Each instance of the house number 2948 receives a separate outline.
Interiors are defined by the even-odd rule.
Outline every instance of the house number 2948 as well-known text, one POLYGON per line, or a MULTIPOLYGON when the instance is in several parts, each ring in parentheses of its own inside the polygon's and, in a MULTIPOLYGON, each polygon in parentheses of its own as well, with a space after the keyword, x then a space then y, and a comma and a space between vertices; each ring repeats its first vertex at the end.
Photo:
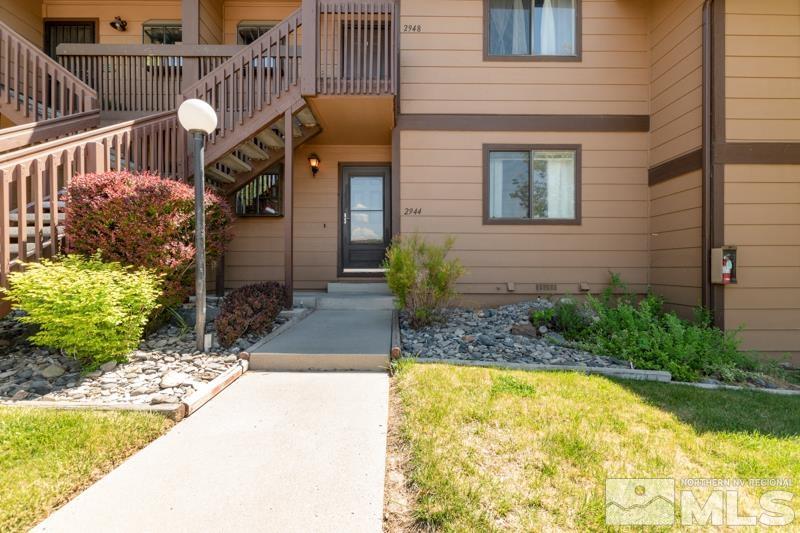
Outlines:
POLYGON ((405 208, 404 211, 404 215, 420 215, 422 212, 422 208, 405 208))
POLYGON ((417 33, 422 32, 422 25, 416 24, 404 24, 402 27, 402 31, 405 32, 412 32, 417 33))

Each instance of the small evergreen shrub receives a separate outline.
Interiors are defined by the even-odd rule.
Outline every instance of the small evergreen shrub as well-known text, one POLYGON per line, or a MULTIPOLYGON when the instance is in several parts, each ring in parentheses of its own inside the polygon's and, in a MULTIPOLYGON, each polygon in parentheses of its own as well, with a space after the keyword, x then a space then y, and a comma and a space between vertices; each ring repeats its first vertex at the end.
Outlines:
POLYGON ((10 289, 4 291, 14 308, 25 312, 18 320, 38 327, 37 332, 29 338, 36 345, 62 350, 67 355, 77 359, 92 369, 110 360, 124 362, 126 354, 137 347, 148 318, 157 305, 162 286, 159 276, 148 270, 135 271, 116 262, 103 262, 98 255, 88 258, 76 254, 56 260, 45 260, 27 265, 25 271, 10 273, 9 278, 10 289))
POLYGON ((287 291, 282 284, 275 282, 266 282, 244 286, 234 290, 224 298, 219 314, 215 322, 215 327, 220 345, 226 347, 233 345, 240 337, 247 333, 260 334, 271 330, 273 323, 284 306, 287 298, 287 291))
POLYGON ((389 248, 384 265, 388 287, 398 299, 399 307, 407 311, 412 327, 417 328, 427 325, 440 318, 442 310, 456 297, 455 284, 465 271, 458 259, 447 260, 447 256, 454 243, 454 238, 448 238, 443 245, 428 244, 417 234, 406 236, 396 237, 389 248))
MULTIPOLYGON (((123 171, 100 174, 89 174, 75 177, 68 187, 65 229, 69 251, 90 255, 99 251, 104 260, 151 269, 164 276, 164 292, 160 299, 161 309, 171 308, 182 302, 193 292, 195 267, 194 220, 194 188, 186 183, 165 179, 150 173, 139 174, 123 171)), ((220 256, 231 236, 232 213, 226 201, 208 190, 205 195, 206 223, 206 250, 209 263, 220 256)))

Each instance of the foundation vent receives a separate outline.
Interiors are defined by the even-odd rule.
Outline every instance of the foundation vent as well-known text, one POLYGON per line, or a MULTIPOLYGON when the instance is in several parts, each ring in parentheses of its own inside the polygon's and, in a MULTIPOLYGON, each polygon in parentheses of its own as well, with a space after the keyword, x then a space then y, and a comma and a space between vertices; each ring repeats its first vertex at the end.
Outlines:
POLYGON ((551 283, 537 283, 535 286, 537 292, 557 292, 558 289, 557 284, 551 283))

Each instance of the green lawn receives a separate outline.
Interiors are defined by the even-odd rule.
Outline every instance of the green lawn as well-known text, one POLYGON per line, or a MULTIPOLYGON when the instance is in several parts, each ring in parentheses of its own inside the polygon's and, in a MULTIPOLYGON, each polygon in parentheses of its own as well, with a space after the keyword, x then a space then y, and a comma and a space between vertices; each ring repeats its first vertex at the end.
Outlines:
POLYGON ((164 433, 173 424, 161 416, 147 413, 54 411, 37 409, 0 408, 0 478, 2 486, 0 493, 0 531, 25 531, 130 455, 164 433))
MULTIPOLYGON (((705 390, 675 385, 617 380, 571 373, 539 373, 441 365, 420 365, 404 361, 399 365, 395 389, 402 405, 401 434, 410 448, 409 473, 416 495, 414 514, 420 526, 432 526, 447 531, 600 531, 605 530, 605 478, 785 478, 794 480, 792 506, 796 514, 795 527, 800 520, 800 397, 783 397, 757 392, 705 390)), ((758 499, 766 489, 742 489, 738 506, 743 514, 757 514, 758 499)))

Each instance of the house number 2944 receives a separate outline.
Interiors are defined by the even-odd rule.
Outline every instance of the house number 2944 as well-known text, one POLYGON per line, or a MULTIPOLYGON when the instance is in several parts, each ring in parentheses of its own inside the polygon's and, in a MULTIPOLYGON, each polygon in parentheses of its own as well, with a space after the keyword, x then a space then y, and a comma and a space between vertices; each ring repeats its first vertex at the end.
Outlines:
POLYGON ((420 215, 422 212, 422 208, 405 208, 404 211, 404 215, 420 215))
POLYGON ((404 24, 402 27, 402 31, 405 32, 412 32, 417 33, 422 32, 422 25, 418 24, 404 24))

